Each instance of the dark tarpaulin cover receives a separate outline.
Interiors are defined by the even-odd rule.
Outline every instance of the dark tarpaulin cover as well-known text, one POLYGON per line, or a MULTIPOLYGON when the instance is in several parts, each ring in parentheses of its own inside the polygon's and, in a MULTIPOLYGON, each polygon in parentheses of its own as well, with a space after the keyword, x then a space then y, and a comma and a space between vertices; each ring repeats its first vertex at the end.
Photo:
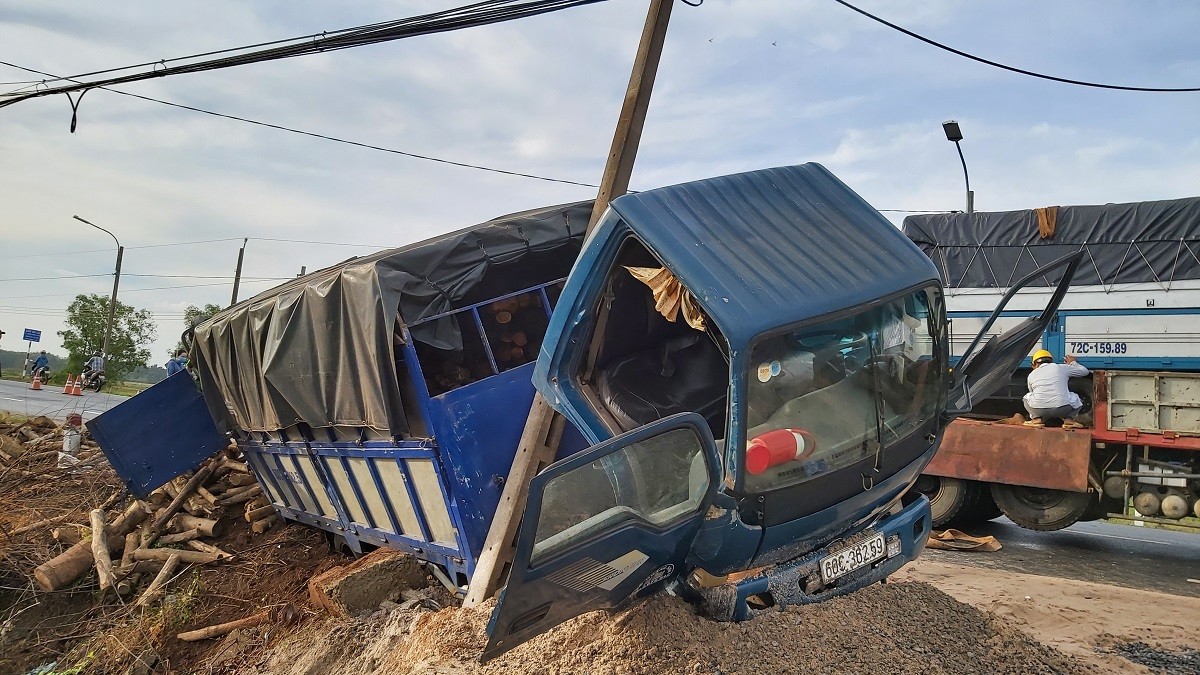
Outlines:
POLYGON ((196 328, 191 352, 209 410, 230 429, 271 432, 303 422, 312 427, 363 426, 399 435, 407 429, 394 362, 392 337, 398 320, 409 327, 413 339, 440 349, 462 349, 462 338, 455 318, 449 317, 418 324, 423 319, 567 275, 581 247, 593 202, 587 201, 512 214, 436 238, 358 258, 300 277, 228 308, 196 328))
POLYGON ((1087 251, 1074 279, 1074 285, 1110 285, 1120 283, 1150 283, 1169 284, 1171 280, 1200 279, 1200 197, 1183 199, 1116 204, 1057 207, 1057 219, 1052 238, 1040 237, 1036 210, 918 215, 905 217, 902 231, 935 261, 948 287, 1003 287, 1041 265, 1082 247, 1087 251))

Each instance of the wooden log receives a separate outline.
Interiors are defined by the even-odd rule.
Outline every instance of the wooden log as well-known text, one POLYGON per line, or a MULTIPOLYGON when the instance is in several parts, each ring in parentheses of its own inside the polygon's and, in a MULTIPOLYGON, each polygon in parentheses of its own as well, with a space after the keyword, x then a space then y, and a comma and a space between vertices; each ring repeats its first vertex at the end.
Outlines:
POLYGON ((232 488, 224 492, 218 502, 224 504, 226 501, 237 497, 253 490, 253 488, 258 487, 257 484, 252 482, 251 484, 244 486, 240 486, 232 488))
POLYGON ((11 537, 29 532, 61 522, 70 518, 74 514, 69 513, 41 520, 18 528, 9 533, 11 537))
POLYGON ((82 537, 79 526, 70 525, 63 527, 56 527, 51 532, 53 538, 59 542, 69 546, 73 545, 81 541, 82 537))
POLYGON ((93 558, 99 581, 101 595, 114 585, 112 561, 109 550, 106 524, 104 511, 100 509, 94 509, 89 513, 92 532, 92 538, 91 543, 93 558))
POLYGON ((258 534, 262 533, 269 529, 279 521, 278 515, 270 515, 265 518, 251 522, 251 528, 252 532, 258 534))
POLYGON ((235 630, 257 626, 266 623, 270 620, 270 611, 264 611, 245 618, 200 629, 177 634, 178 639, 184 641, 198 641, 223 636, 235 630))
POLYGON ((168 555, 162 568, 158 573, 150 585, 139 599, 136 604, 142 607, 146 606, 152 603, 162 595, 165 585, 169 580, 175 569, 182 560, 182 557, 176 553, 168 555))
POLYGON ((214 495, 207 489, 203 486, 198 486, 196 489, 198 495, 212 506, 215 506, 217 502, 217 497, 214 495))
POLYGON ((223 526, 218 520, 196 517, 183 514, 178 514, 173 521, 173 524, 181 530, 199 529, 203 536, 214 537, 220 537, 223 532, 223 526))
POLYGON ((226 477, 225 482, 235 487, 243 487, 255 484, 255 477, 249 474, 236 473, 226 477))
POLYGON ((262 494, 261 486, 256 485, 246 487, 246 491, 236 495, 223 497, 221 504, 223 506, 232 506, 249 501, 262 494))
POLYGON ((157 515, 148 529, 148 540, 152 543, 163 530, 168 522, 180 509, 187 496, 198 486, 204 483, 213 470, 213 465, 209 464, 196 472, 183 488, 179 489, 178 494, 164 510, 157 515))
POLYGON ((250 468, 246 463, 227 458, 222 461, 223 466, 228 467, 231 471, 246 474, 250 474, 250 468))
POLYGON ((115 585, 115 589, 118 595, 123 596, 127 596, 134 590, 135 590, 141 578, 141 574, 132 574, 118 580, 115 585))
MULTIPOLYGON (((60 589, 72 583, 93 566, 92 546, 90 541, 81 541, 58 556, 34 569, 34 578, 44 590, 51 591, 60 589)), ((145 519, 146 513, 134 502, 113 523, 108 526, 109 546, 114 548, 124 537, 129 532, 145 519)))
POLYGON ((188 546, 198 551, 212 554, 218 556, 218 559, 233 559, 233 555, 213 545, 196 540, 191 540, 187 542, 188 546))
POLYGON ((167 545, 188 542, 201 536, 205 536, 200 529, 191 529, 175 534, 163 535, 158 538, 157 543, 167 545))
POLYGON ((125 539, 123 552, 120 563, 120 567, 124 568, 130 565, 134 562, 133 557, 133 553, 140 545, 140 534, 137 532, 131 532, 126 535, 125 539))
POLYGON ((119 580, 135 574, 139 575, 157 574, 164 564, 163 561, 153 560, 144 560, 142 561, 134 561, 128 565, 123 565, 115 571, 115 575, 119 580))
MULTIPOLYGON (((245 512, 245 521, 252 522, 259 520, 276 513, 274 505, 260 506, 262 507, 247 508, 245 512)), ((253 503, 249 501, 248 506, 253 503)))
POLYGON ((172 556, 178 556, 180 561, 191 564, 207 564, 216 561, 218 557, 210 553, 167 548, 160 548, 150 549, 140 548, 135 551, 133 556, 135 560, 155 560, 166 561, 172 556))

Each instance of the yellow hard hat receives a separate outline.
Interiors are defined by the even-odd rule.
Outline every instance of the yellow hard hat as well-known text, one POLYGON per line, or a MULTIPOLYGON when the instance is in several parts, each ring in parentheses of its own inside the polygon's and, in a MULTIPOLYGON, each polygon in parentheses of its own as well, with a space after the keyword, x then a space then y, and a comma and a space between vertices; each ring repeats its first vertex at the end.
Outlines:
POLYGON ((1032 362, 1036 364, 1043 360, 1049 361, 1053 361, 1053 355, 1048 350, 1042 349, 1035 352, 1032 357, 1032 362))

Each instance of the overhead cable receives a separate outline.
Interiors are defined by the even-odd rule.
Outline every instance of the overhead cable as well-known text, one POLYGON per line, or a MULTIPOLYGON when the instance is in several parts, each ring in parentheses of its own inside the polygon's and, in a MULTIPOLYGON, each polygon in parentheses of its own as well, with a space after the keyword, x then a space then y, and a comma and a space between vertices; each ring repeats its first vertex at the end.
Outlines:
MULTIPOLYGON (((191 62, 166 65, 166 60, 118 68, 102 72, 137 71, 130 74, 81 81, 86 75, 63 77, 69 84, 42 87, 0 95, 0 107, 37 97, 79 92, 79 99, 90 89, 180 74, 206 71, 344 49, 509 21, 605 1, 601 0, 485 0, 472 4, 412 17, 323 33, 319 36, 306 36, 276 41, 266 48, 242 47, 206 53, 224 55, 214 59, 190 60, 196 57, 173 58, 172 62, 191 60, 191 62)), ((78 105, 78 99, 71 99, 73 111, 78 105)))
POLYGON ((1007 65, 965 52, 923 36, 868 12, 843 0, 833 0, 841 5, 886 26, 930 45, 968 59, 1008 71, 1041 79, 1080 86, 1112 90, 1143 92, 1175 93, 1200 91, 1200 87, 1148 87, 1117 85, 1085 81, 1049 75, 1007 65))
MULTIPOLYGON (((325 134, 293 128, 244 117, 222 113, 102 86, 96 88, 121 95, 182 109, 217 117, 339 143, 408 157, 421 160, 518 177, 598 189, 600 185, 515 171, 441 158, 332 136, 325 134)), ((0 64, 21 70, 54 77, 52 74, 0 60, 0 64)), ((209 241, 223 241, 221 238, 209 241)))

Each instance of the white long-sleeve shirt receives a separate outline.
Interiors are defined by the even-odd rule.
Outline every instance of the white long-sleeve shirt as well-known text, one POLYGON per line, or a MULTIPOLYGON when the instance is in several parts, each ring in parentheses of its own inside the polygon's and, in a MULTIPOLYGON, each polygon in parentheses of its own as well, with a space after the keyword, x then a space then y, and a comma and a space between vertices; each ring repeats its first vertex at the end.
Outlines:
POLYGON ((1027 378, 1028 393, 1024 397, 1025 403, 1032 408, 1050 409, 1066 405, 1078 409, 1082 404, 1079 396, 1068 388, 1069 378, 1089 375, 1089 369, 1077 363, 1066 364, 1044 363, 1030 372, 1027 378))

